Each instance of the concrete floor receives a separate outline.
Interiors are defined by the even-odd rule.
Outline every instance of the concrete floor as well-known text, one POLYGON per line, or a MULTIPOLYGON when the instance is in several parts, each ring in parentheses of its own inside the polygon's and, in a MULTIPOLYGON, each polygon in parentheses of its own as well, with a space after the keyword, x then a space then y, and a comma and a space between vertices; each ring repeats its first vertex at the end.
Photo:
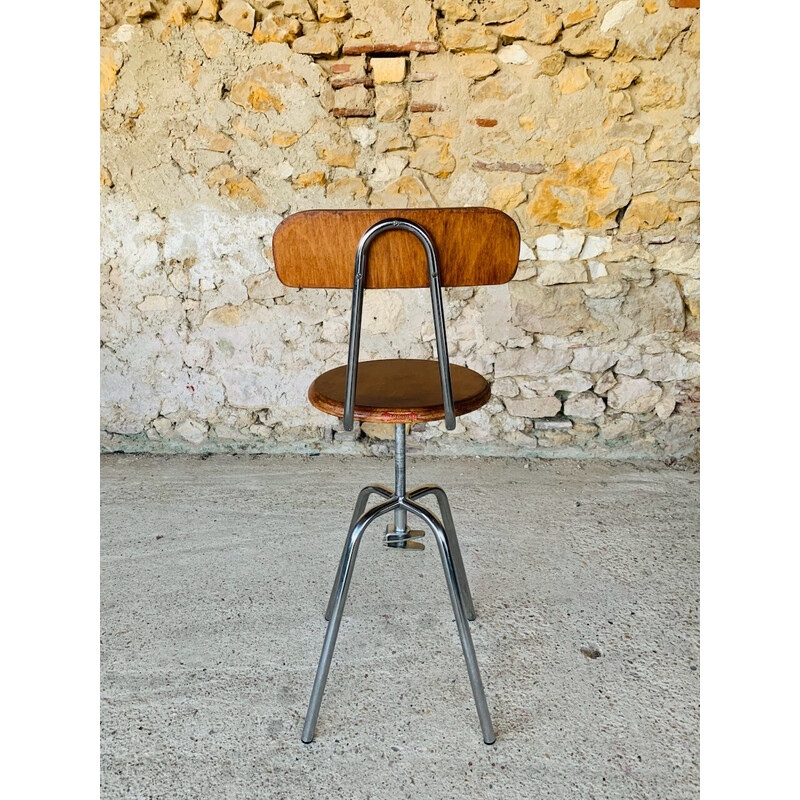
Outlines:
POLYGON ((392 459, 258 456, 160 457, 110 455, 102 459, 102 798, 330 799, 571 798, 695 798, 698 793, 698 474, 693 468, 638 462, 409 459, 409 485, 439 482, 448 490, 479 617, 471 626, 498 737, 490 748, 482 740, 436 548, 429 534, 425 552, 388 550, 380 545, 380 527, 367 533, 359 558, 313 745, 302 745, 299 737, 324 631, 323 611, 357 490, 368 482, 392 483, 392 459))

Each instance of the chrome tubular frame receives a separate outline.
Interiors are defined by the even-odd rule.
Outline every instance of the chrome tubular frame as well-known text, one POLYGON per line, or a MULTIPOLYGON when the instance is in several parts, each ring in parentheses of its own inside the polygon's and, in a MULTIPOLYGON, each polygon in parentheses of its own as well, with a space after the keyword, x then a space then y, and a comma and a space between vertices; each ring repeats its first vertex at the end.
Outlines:
POLYGON ((437 353, 442 390, 446 429, 451 430, 455 429, 455 417, 444 318, 438 262, 434 244, 430 236, 423 227, 409 220, 398 218, 390 218, 374 224, 363 234, 356 251, 347 365, 343 425, 348 432, 353 429, 363 302, 369 248, 373 240, 383 233, 392 230, 403 230, 411 233, 419 239, 425 251, 428 269, 437 353))
POLYGON ((380 517, 393 512, 402 514, 403 526, 399 530, 396 517, 394 536, 402 538, 403 532, 411 536, 417 532, 405 532, 405 519, 409 513, 422 521, 432 531, 437 543, 484 740, 485 744, 494 744, 495 737, 468 622, 475 619, 475 612, 449 504, 444 490, 434 485, 426 485, 405 493, 405 424, 396 424, 395 493, 380 485, 368 485, 359 493, 325 615, 328 624, 301 739, 305 743, 312 742, 347 596, 361 540, 368 527, 380 517), (432 494, 437 501, 442 515, 442 520, 416 501, 432 494), (377 494, 383 500, 366 511, 367 502, 372 494, 377 494))

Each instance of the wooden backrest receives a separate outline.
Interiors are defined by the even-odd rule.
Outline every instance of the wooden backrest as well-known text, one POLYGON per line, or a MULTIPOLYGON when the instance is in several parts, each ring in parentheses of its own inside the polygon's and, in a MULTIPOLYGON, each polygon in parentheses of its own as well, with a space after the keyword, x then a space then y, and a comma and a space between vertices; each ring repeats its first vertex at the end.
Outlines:
MULTIPOLYGON (((277 277, 286 286, 306 288, 353 288, 355 252, 361 237, 370 226, 385 219, 397 217, 413 221, 424 227, 435 243, 442 286, 474 286, 500 284, 510 281, 517 268, 520 243, 519 231, 513 219, 499 210, 488 208, 420 209, 380 210, 313 210, 296 213, 283 220, 275 230, 272 247, 277 277)), ((420 288, 429 286, 429 276, 423 245, 414 235, 406 231, 389 231, 379 236, 371 245, 368 258, 366 288, 420 288)))

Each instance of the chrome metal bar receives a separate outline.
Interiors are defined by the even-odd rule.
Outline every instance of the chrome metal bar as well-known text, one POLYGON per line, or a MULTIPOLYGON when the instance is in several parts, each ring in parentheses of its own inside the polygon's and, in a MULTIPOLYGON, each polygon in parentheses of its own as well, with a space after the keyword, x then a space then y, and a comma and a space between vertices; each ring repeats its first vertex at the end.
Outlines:
POLYGON ((371 485, 363 488, 359 494, 351 520, 334 581, 325 613, 325 619, 329 621, 334 602, 336 590, 340 577, 348 546, 349 538, 356 524, 365 511, 366 505, 371 494, 377 494, 386 499, 393 498, 392 492, 388 488, 378 485, 371 485))
POLYGON ((476 617, 471 593, 461 551, 457 537, 453 518, 447 495, 441 487, 434 485, 425 485, 415 489, 408 493, 408 499, 413 501, 418 500, 430 494, 434 495, 440 508, 443 524, 450 540, 453 562, 455 567, 463 601, 465 614, 470 621, 474 621, 476 617))
POLYGON ((493 728, 475 652, 461 594, 452 554, 452 549, 449 535, 439 520, 426 508, 406 498, 397 500, 408 511, 423 521, 432 531, 437 541, 453 610, 465 660, 485 744, 493 744, 496 738, 493 728))
POLYGON ((437 353, 442 391, 446 428, 452 431, 455 427, 455 419, 444 318, 438 262, 434 244, 430 236, 423 227, 409 220, 398 218, 390 218, 374 224, 363 234, 356 250, 345 390, 343 425, 348 432, 353 429, 363 302, 363 296, 366 279, 367 259, 370 244, 380 234, 390 230, 403 230, 411 233, 419 239, 425 251, 428 268, 437 353))
POLYGON ((304 743, 310 743, 313 739, 320 708, 330 666, 358 551, 362 537, 368 526, 382 515, 392 511, 400 500, 392 498, 371 508, 361 516, 349 534, 345 551, 342 561, 342 568, 336 585, 335 598, 330 620, 328 624, 301 738, 304 743))
MULTIPOLYGON (((404 498, 406 491, 406 429, 404 423, 397 423, 395 427, 395 497, 404 498)), ((404 533, 407 529, 407 511, 399 506, 394 510, 394 534, 404 533)))

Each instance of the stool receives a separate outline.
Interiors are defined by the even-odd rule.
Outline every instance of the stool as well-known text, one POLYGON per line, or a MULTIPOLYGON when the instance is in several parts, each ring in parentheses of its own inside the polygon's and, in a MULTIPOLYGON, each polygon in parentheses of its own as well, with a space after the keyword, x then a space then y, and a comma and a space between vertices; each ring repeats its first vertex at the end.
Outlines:
POLYGON ((277 278, 287 286, 307 288, 353 288, 347 365, 327 371, 313 381, 307 393, 312 406, 343 420, 345 430, 353 430, 354 420, 395 423, 395 491, 379 485, 366 486, 359 493, 326 610, 328 624, 302 735, 304 744, 312 741, 360 542, 367 528, 381 516, 393 514, 393 524, 387 525, 383 544, 396 549, 421 550, 424 532, 408 528, 409 513, 430 528, 438 547, 485 744, 496 741, 468 623, 476 616, 448 499, 443 489, 432 484, 406 491, 406 424, 443 420, 448 431, 455 428, 455 417, 476 410, 490 400, 490 387, 485 378, 472 370, 449 363, 441 291, 441 287, 491 285, 509 282, 517 269, 520 239, 516 224, 506 213, 486 208, 396 210, 315 210, 290 215, 277 227, 272 241, 277 278), (358 362, 364 289, 430 287, 438 361, 403 359, 358 362), (441 519, 417 502, 430 494, 438 503, 441 519), (367 503, 374 493, 381 501, 367 510, 367 503))

